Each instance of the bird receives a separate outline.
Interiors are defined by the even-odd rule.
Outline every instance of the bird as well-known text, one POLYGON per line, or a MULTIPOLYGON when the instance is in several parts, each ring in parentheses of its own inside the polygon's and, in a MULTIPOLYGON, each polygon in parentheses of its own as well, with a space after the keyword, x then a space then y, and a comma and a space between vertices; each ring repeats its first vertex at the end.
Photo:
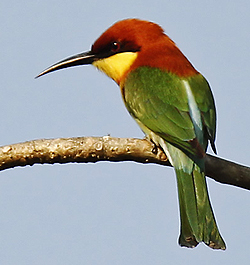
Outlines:
POLYGON ((209 142, 212 149, 216 155, 215 141, 216 127, 216 112, 214 98, 209 84, 203 75, 197 71, 187 58, 165 32, 161 26, 153 22, 136 18, 128 18, 117 22, 112 25, 95 41, 90 50, 67 58, 47 68, 36 77, 38 77, 57 70, 74 66, 91 64, 115 81, 120 88, 121 94, 127 110, 135 120, 149 140, 158 148, 164 151, 176 174, 178 191, 180 218, 180 234, 178 242, 181 247, 195 248, 201 241, 213 249, 226 250, 226 245, 217 226, 209 197, 205 176, 205 160, 206 152, 209 142))

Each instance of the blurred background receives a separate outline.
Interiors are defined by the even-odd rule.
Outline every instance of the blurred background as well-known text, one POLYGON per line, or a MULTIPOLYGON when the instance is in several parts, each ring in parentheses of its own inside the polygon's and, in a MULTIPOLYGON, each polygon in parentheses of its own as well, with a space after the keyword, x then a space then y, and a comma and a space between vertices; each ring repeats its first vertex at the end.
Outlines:
MULTIPOLYGON (((130 17, 137 17, 159 23, 195 66, 209 81, 215 97, 218 115, 217 148, 219 156, 249 166, 249 117, 250 107, 249 76, 250 44, 249 25, 250 2, 246 0, 232 1, 221 0, 213 1, 184 0, 154 1, 145 0, 120 2, 112 0, 100 1, 57 1, 46 0, 24 1, 2 0, 0 4, 0 51, 1 99, 0 110, 1 120, 0 145, 6 145, 35 139, 83 136, 103 136, 109 134, 115 137, 133 137, 144 138, 143 134, 124 108, 119 89, 114 82, 90 66, 78 67, 59 71, 35 80, 36 75, 50 65, 73 54, 89 50, 95 39, 107 28, 118 20, 130 17)), ((227 251, 214 251, 202 244, 193 250, 179 247, 177 242, 179 234, 179 216, 176 183, 173 169, 155 165, 143 165, 130 162, 118 163, 101 162, 94 164, 40 165, 3 171, 0 175, 0 264, 120 264, 240 264, 250 264, 249 239, 250 198, 249 191, 208 180, 210 196, 220 230, 227 244, 227 251)))

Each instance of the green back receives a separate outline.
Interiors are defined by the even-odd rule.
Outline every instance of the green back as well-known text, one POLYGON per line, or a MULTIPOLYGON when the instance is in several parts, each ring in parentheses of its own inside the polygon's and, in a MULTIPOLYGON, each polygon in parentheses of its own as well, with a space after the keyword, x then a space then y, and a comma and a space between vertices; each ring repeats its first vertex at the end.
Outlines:
POLYGON ((123 96, 125 104, 131 115, 148 129, 161 137, 168 142, 179 148, 189 155, 193 156, 197 156, 197 148, 189 141, 197 138, 201 147, 205 152, 209 139, 214 147, 216 117, 213 97, 209 86, 205 78, 200 74, 186 78, 181 78, 175 74, 169 73, 157 68, 144 67, 140 67, 130 73, 126 79, 124 85, 123 96), (196 103, 192 102, 187 94, 187 86, 189 86, 192 95, 196 103), (195 124, 197 120, 201 122, 201 128, 195 124), (193 107, 194 111, 190 111, 193 107))

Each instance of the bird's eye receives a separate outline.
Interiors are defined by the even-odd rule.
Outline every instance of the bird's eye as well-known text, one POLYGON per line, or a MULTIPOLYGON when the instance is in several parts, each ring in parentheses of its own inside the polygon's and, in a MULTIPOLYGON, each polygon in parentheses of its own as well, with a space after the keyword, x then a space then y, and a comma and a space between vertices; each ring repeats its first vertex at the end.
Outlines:
POLYGON ((120 47, 120 43, 118 42, 113 42, 111 45, 111 50, 112 52, 116 52, 119 51, 120 47))

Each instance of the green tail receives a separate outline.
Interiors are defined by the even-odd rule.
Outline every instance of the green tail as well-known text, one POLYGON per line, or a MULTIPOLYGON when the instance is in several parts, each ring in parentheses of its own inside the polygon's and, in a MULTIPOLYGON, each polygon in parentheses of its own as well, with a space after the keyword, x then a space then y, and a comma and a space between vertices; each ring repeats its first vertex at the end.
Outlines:
POLYGON ((220 234, 218 229, 209 199, 205 177, 204 170, 204 159, 200 159, 198 162, 199 166, 181 151, 173 146, 166 144, 168 151, 168 155, 170 155, 170 161, 174 166, 177 178, 179 199, 181 223, 181 228, 179 240, 179 245, 187 247, 195 247, 199 242, 203 242, 210 247, 214 249, 220 249, 225 250, 226 248, 225 243, 220 234))

